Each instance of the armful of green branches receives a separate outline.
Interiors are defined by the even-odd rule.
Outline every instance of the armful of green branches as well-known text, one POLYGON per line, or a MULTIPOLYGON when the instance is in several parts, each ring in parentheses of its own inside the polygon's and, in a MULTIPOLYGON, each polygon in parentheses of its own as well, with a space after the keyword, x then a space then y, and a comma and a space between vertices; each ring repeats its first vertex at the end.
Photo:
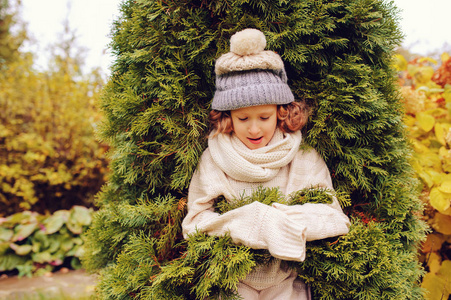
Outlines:
MULTIPOLYGON (((238 282, 245 277, 257 264, 268 263, 272 258, 267 250, 257 250, 241 245, 234 244, 229 236, 210 236, 202 232, 198 232, 182 242, 186 248, 186 252, 181 257, 162 267, 160 274, 152 281, 152 288, 159 289, 165 293, 170 292, 181 295, 181 299, 191 299, 194 295, 195 299, 215 298, 228 299, 238 299, 234 293, 238 282)), ((215 200, 215 211, 222 214, 226 212, 256 201, 269 205, 275 202, 291 205, 310 203, 321 203, 325 204, 332 203, 334 195, 343 207, 349 204, 348 198, 343 194, 339 194, 333 191, 319 188, 304 189, 285 197, 278 188, 259 188, 252 195, 226 201, 222 196, 215 200)), ((299 263, 293 263, 292 268, 300 268, 299 263)))
POLYGON ((301 205, 307 203, 314 203, 331 204, 334 196, 336 197, 342 207, 348 206, 350 203, 349 199, 345 194, 336 192, 332 190, 321 188, 309 188, 303 189, 291 194, 287 197, 283 195, 278 188, 264 188, 260 187, 249 196, 243 196, 238 199, 234 199, 230 201, 226 201, 223 197, 216 199, 215 204, 215 211, 222 214, 229 211, 251 203, 257 201, 270 206, 273 203, 281 203, 289 205, 301 205))

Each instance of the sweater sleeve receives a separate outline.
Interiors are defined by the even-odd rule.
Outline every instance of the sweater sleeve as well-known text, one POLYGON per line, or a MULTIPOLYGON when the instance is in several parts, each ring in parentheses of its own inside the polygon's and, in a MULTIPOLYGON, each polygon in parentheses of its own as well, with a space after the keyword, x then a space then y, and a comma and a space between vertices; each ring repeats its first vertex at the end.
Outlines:
POLYGON ((228 185, 228 181, 224 173, 217 168, 207 151, 202 157, 197 170, 194 174, 188 191, 188 212, 182 224, 183 233, 185 238, 197 231, 204 232, 208 234, 221 236, 228 233, 231 237, 234 243, 244 245, 254 249, 267 249, 274 257, 285 260, 303 261, 305 257, 306 227, 293 221, 285 212, 270 206, 257 202, 246 205, 223 214, 214 213, 213 205, 214 199, 221 195, 228 199, 234 199, 233 191, 228 185))
MULTIPOLYGON (((283 212, 293 221, 298 224, 307 228, 306 233, 307 241, 316 240, 343 235, 349 232, 350 220, 343 212, 335 196, 331 204, 318 204, 308 203, 301 205, 295 205, 291 206, 275 203, 272 206, 283 212)), ((291 183, 293 191, 311 187, 318 188, 325 188, 333 190, 332 182, 329 171, 324 161, 315 150, 306 150, 299 153, 292 165, 293 173, 289 178, 294 179, 291 183)))

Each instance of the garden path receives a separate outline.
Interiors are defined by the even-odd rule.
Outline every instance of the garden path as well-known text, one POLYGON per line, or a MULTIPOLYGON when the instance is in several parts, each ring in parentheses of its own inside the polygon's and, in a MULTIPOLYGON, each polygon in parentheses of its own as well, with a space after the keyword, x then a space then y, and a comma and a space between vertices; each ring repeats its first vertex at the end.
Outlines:
POLYGON ((88 274, 82 270, 74 270, 76 271, 60 272, 52 273, 51 276, 45 276, 29 278, 25 277, 19 278, 17 276, 6 278, 0 278, 0 300, 11 300, 46 299, 42 297, 64 295, 71 299, 76 299, 82 297, 86 297, 94 291, 96 280, 95 276, 88 274))

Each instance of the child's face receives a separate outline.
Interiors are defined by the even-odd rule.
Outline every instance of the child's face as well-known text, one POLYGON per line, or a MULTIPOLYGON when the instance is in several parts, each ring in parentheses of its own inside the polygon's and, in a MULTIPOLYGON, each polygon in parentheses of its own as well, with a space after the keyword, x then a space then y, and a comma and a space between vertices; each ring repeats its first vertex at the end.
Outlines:
POLYGON ((231 115, 233 130, 241 142, 242 142, 250 149, 257 149, 265 146, 269 143, 273 136, 277 125, 277 105, 261 105, 259 106, 255 106, 242 108, 231 111, 231 115))

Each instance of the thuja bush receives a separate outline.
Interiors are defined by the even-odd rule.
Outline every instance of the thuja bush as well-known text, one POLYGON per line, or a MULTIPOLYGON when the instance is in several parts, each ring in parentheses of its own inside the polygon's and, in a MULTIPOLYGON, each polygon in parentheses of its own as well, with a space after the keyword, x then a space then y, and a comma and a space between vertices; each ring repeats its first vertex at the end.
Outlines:
POLYGON ((420 57, 408 62, 402 56, 398 56, 396 65, 400 71, 400 78, 406 110, 405 122, 408 127, 409 137, 413 145, 414 153, 411 160, 417 176, 421 181, 421 198, 426 207, 425 217, 432 230, 429 234, 421 250, 421 259, 426 268, 427 273, 423 279, 422 285, 428 292, 426 298, 432 300, 448 299, 451 292, 451 185, 451 64, 451 57, 446 53, 442 55, 440 63, 429 57, 420 57))
POLYGON ((6 67, 0 74, 0 215, 4 216, 23 210, 34 210, 39 212, 52 211, 64 208, 68 209, 76 204, 92 205, 92 198, 104 182, 107 164, 105 153, 107 148, 95 139, 94 128, 100 117, 95 102, 98 97, 101 84, 100 77, 81 77, 69 72, 63 67, 44 72, 33 70, 33 59, 29 54, 24 56, 6 67))
MULTIPOLYGON (((99 130, 102 139, 111 145, 111 177, 98 196, 99 209, 87 234, 84 267, 101 274, 96 296, 101 299, 198 299, 233 298, 233 288, 265 254, 230 242, 228 237, 210 237, 200 233, 188 241, 182 240, 180 224, 186 212, 187 188, 200 156, 206 146, 207 118, 214 89, 214 62, 221 54, 227 52, 231 35, 245 28, 257 28, 267 36, 267 49, 275 51, 283 58, 292 90, 297 98, 306 100, 313 112, 305 131, 304 147, 313 147, 323 156, 330 169, 337 194, 349 204, 345 211, 353 220, 349 234, 337 239, 309 243, 305 262, 293 266, 310 285, 315 299, 422 299, 422 292, 419 286, 422 269, 417 257, 419 242, 424 238, 425 226, 420 219, 422 207, 418 197, 418 185, 409 161, 410 150, 403 122, 403 109, 392 63, 394 49, 401 40, 396 11, 391 2, 378 0, 258 0, 167 1, 129 0, 122 3, 120 18, 114 23, 111 43, 116 59, 101 102, 105 118, 99 130)), ((254 194, 250 201, 271 200, 280 201, 279 195, 270 191, 254 194)), ((314 193, 302 192, 306 203, 322 197, 314 193)))

